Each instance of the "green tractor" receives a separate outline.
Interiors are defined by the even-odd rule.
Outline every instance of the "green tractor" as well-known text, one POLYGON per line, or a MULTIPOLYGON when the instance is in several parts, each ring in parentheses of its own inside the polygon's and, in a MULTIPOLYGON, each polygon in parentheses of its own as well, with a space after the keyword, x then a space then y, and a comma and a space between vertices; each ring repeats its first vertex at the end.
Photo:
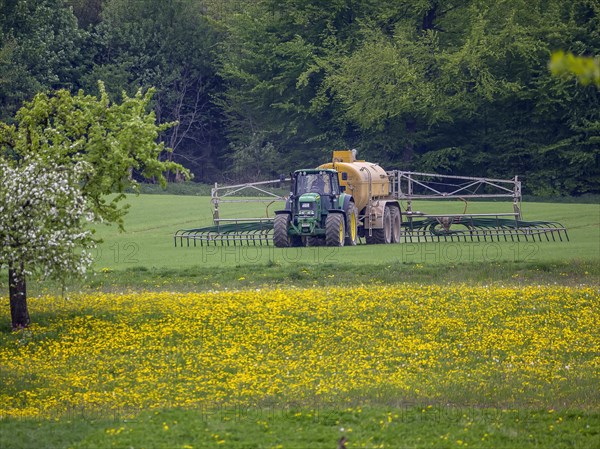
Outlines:
POLYGON ((356 245, 358 225, 358 211, 354 203, 352 196, 344 192, 344 188, 339 186, 338 172, 331 169, 308 169, 295 171, 292 175, 292 184, 291 193, 286 204, 286 209, 275 212, 273 241, 276 247, 304 246, 333 246, 356 245))

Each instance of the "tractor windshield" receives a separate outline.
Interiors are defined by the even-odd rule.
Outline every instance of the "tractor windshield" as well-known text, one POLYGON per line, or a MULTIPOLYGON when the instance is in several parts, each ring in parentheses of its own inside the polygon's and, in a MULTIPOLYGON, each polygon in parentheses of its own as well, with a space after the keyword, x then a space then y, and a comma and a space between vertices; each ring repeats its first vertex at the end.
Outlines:
POLYGON ((296 181, 296 194, 301 195, 305 193, 317 193, 321 195, 329 195, 332 191, 330 177, 327 172, 321 172, 319 173, 309 173, 299 174, 296 181))

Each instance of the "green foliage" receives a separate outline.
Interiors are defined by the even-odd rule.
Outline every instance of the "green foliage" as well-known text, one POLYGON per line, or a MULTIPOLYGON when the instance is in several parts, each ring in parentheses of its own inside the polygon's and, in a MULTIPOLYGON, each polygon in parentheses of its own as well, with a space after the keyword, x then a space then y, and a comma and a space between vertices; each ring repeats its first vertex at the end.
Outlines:
POLYGON ((147 112, 154 91, 138 92, 132 98, 123 93, 122 103, 111 103, 102 83, 99 83, 100 96, 85 95, 81 90, 76 96, 65 90, 60 90, 53 95, 39 94, 19 110, 16 116, 16 124, 0 128, 0 142, 4 151, 20 159, 33 156, 49 163, 56 163, 68 166, 84 162, 92 169, 80 178, 82 193, 92 204, 95 212, 105 221, 116 222, 121 226, 125 208, 119 208, 118 203, 124 196, 123 191, 129 187, 138 185, 132 175, 157 179, 162 185, 166 182, 164 172, 177 170, 187 176, 187 170, 172 161, 160 161, 159 156, 165 149, 164 143, 156 143, 159 133, 174 124, 170 123, 157 125, 154 112, 147 112), (105 196, 111 193, 119 194, 109 199, 105 196))
POLYGON ((549 65, 550 69, 554 75, 564 76, 565 75, 574 75, 584 86, 593 83, 600 88, 600 56, 592 57, 588 57, 576 56, 571 53, 566 53, 562 51, 553 52, 549 65))
POLYGON ((595 123, 594 100, 588 94, 580 95, 567 85, 557 86, 544 69, 550 48, 577 41, 594 49, 599 34, 593 25, 598 11, 586 0, 567 5, 558 1, 522 1, 493 3, 476 0, 465 2, 444 1, 396 2, 331 2, 327 5, 290 0, 283 3, 257 2, 224 19, 229 35, 223 46, 221 75, 227 82, 223 105, 229 116, 230 139, 235 142, 247 141, 249 135, 261 134, 283 157, 280 162, 292 166, 321 163, 329 157, 330 150, 337 147, 358 147, 363 158, 378 161, 388 167, 504 177, 522 174, 527 192, 548 192, 551 183, 555 192, 578 194, 598 188, 592 180, 599 176, 593 149, 586 156, 580 143, 588 140, 588 135, 578 131, 583 123, 595 123), (573 149, 556 156, 570 168, 550 176, 557 165, 546 158, 549 150, 561 142, 578 142, 573 149), (451 147, 460 157, 447 158, 451 147), (557 130, 551 134, 545 132, 548 127, 557 130))
POLYGON ((71 11, 66 8, 63 0, 45 0, 35 1, 15 0, 0 3, 0 120, 7 120, 12 117, 23 101, 30 98, 37 92, 76 87, 87 66, 85 59, 85 51, 88 34, 77 27, 77 23, 71 11))
POLYGON ((2 245, 0 256, 0 268, 7 267, 9 271, 10 303, 13 328, 27 327, 29 323, 26 298, 26 276, 37 270, 48 276, 66 277, 71 274, 82 274, 92 261, 89 253, 77 250, 94 246, 90 231, 82 229, 86 221, 116 222, 122 231, 126 207, 119 207, 119 201, 125 198, 124 189, 137 186, 133 173, 145 178, 156 178, 162 185, 166 184, 165 171, 179 171, 185 178, 190 172, 172 161, 160 161, 159 157, 165 148, 163 143, 156 143, 159 133, 173 124, 157 125, 154 112, 147 112, 153 91, 143 94, 140 89, 133 98, 124 94, 122 103, 111 103, 101 81, 99 97, 85 95, 82 91, 73 96, 66 90, 60 90, 50 96, 41 92, 17 112, 13 126, 0 122, 0 206, 3 215, 0 221, 0 238, 2 245))
POLYGON ((85 29, 93 25, 100 23, 102 19, 101 17, 102 5, 105 0, 67 0, 65 2, 73 8, 73 13, 76 17, 81 28, 85 29))
POLYGON ((231 174, 235 176, 236 182, 243 181, 249 182, 256 181, 261 181, 267 179, 271 179, 277 176, 276 166, 278 168, 278 155, 272 143, 263 141, 258 135, 253 135, 247 145, 241 143, 233 146, 233 151, 231 156, 232 164, 231 174))
POLYGON ((220 61, 221 65, 220 74, 226 82, 227 89, 222 98, 222 106, 227 114, 231 139, 235 145, 246 144, 250 136, 257 134, 274 145, 281 157, 278 169, 284 171, 300 166, 311 166, 329 159, 331 148, 344 145, 341 135, 346 122, 326 96, 319 95, 318 90, 324 74, 323 68, 338 51, 338 45, 351 45, 355 38, 351 30, 358 28, 353 9, 349 8, 346 2, 338 1, 324 3, 317 1, 301 2, 295 1, 267 2, 244 2, 243 11, 223 19, 229 37, 221 45, 220 61), (348 38, 342 42, 341 36, 348 38))
POLYGON ((598 116, 597 59, 574 56, 600 54, 599 6, 593 0, 516 0, 508 2, 477 0, 329 0, 243 0, 232 2, 209 0, 96 0, 85 2, 78 0, 13 0, 0 3, 0 119, 9 120, 23 103, 38 93, 63 88, 95 92, 98 78, 105 81, 110 98, 120 100, 122 91, 132 96, 140 88, 156 87, 152 105, 159 122, 179 122, 174 127, 160 131, 159 138, 175 151, 164 156, 169 160, 185 164, 199 179, 207 182, 238 177, 247 161, 253 177, 319 164, 329 159, 332 148, 357 148, 364 159, 380 162, 387 168, 441 170, 458 174, 503 177, 522 175, 525 193, 575 194, 598 191, 599 167, 597 137, 598 116), (554 70, 578 72, 582 78, 578 84, 550 73, 547 60, 552 53, 554 70), (256 166, 255 150, 269 146, 268 167, 256 166), (446 157, 450 148, 461 156, 446 157))
POLYGON ((225 146, 221 122, 220 112, 214 104, 211 96, 220 89, 220 81, 215 73, 213 49, 219 36, 218 30, 208 22, 202 3, 185 0, 140 0, 133 2, 126 0, 113 0, 104 4, 101 21, 92 33, 96 50, 91 71, 85 75, 83 83, 88 90, 94 88, 98 79, 103 79, 112 98, 118 98, 123 90, 132 94, 140 88, 156 88, 153 107, 159 121, 177 121, 175 125, 161 133, 161 138, 174 151, 168 155, 169 160, 186 163, 187 167, 200 178, 212 179, 214 170, 222 161, 218 149, 225 146))

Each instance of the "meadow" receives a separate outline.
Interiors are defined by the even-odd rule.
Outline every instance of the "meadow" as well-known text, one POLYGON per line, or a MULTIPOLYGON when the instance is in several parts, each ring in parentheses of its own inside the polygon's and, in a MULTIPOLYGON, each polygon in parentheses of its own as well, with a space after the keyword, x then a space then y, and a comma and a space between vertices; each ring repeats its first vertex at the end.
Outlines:
MULTIPOLYGON (((26 331, 9 331, 8 300, 3 289, 0 336, 0 448, 46 447, 51 448, 192 448, 215 447, 252 448, 334 448, 342 434, 348 438, 347 448, 472 447, 595 447, 600 443, 598 383, 600 379, 600 206, 591 204, 526 203, 524 209, 525 220, 557 220, 568 226, 570 242, 529 242, 433 243, 301 249, 174 247, 172 236, 177 229, 210 225, 209 198, 192 196, 144 195, 127 199, 131 204, 124 234, 111 227, 98 229, 104 241, 97 250, 93 275, 86 280, 70 283, 66 292, 53 283, 31 281, 30 310, 34 324, 26 331)), ((476 207, 496 211, 497 203, 480 203, 476 207)))
MULTIPOLYGON (((110 227, 99 227, 97 235, 105 241, 96 252, 96 268, 123 269, 138 266, 157 268, 222 267, 273 262, 284 264, 313 263, 373 264, 392 263, 423 263, 432 264, 496 262, 562 262, 566 260, 595 260, 600 257, 600 207, 596 204, 524 203, 522 208, 524 220, 543 220, 560 222, 568 226, 570 242, 485 242, 461 243, 455 242, 385 245, 374 250, 366 244, 353 248, 294 248, 279 250, 258 247, 250 248, 175 248, 172 236, 176 230, 212 226, 210 198, 201 196, 141 195, 128 198, 131 208, 127 217, 126 232, 120 233, 110 227)), ((252 204, 223 205, 221 217, 271 216, 280 204, 271 204, 268 209, 252 204)), ((463 202, 456 201, 452 203, 415 202, 414 208, 429 212, 448 211, 452 213, 463 212, 463 202)), ((469 212, 511 212, 511 205, 504 202, 480 202, 469 205, 469 212)))
MULTIPOLYGON (((175 447, 219 447, 333 447, 338 433, 351 437, 352 447, 481 446, 535 447, 541 442, 585 448, 597 438, 599 346, 600 294, 594 287, 535 287, 397 286, 238 291, 234 292, 184 293, 169 292, 83 295, 61 300, 48 296, 36 300, 35 311, 38 322, 25 331, 0 336, 2 440, 6 444, 17 428, 40 425, 48 430, 68 424, 100 421, 90 436, 80 425, 72 436, 58 442, 57 447, 175 447), (408 431, 414 442, 398 444, 398 432, 414 421, 422 425, 434 420, 456 420, 448 430, 408 431), (212 430, 192 432, 190 419, 212 430), (159 436, 154 440, 139 435, 143 430, 159 436), (272 430, 287 420, 287 429, 272 430)), ((12 447, 26 447, 34 441, 27 439, 12 447)))

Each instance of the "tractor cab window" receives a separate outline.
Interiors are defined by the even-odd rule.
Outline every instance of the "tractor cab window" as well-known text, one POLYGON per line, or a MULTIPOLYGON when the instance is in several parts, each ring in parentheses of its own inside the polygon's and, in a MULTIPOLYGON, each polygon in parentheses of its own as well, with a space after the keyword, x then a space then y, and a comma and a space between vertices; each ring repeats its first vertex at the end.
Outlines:
POLYGON ((332 193, 331 178, 327 173, 309 173, 304 175, 298 176, 297 181, 296 190, 298 195, 305 193, 317 193, 321 195, 328 195, 332 193))

